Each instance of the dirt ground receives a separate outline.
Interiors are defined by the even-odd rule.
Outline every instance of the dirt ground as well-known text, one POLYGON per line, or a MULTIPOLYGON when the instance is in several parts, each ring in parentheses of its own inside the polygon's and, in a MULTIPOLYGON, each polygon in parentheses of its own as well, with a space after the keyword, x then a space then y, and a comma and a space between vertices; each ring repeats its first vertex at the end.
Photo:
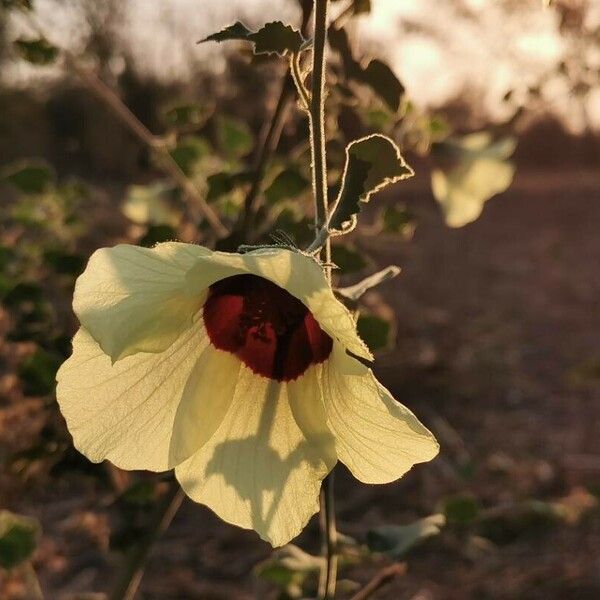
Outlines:
MULTIPOLYGON (((398 314, 396 350, 379 356, 376 370, 382 381, 437 434, 442 445, 441 455, 432 464, 418 467, 402 481, 384 486, 366 486, 354 481, 341 466, 336 473, 339 530, 362 541, 371 526, 386 522, 402 524, 435 512, 446 498, 455 494, 471 494, 485 510, 511 506, 526 499, 551 500, 600 490, 600 235, 600 178, 597 171, 522 172, 509 192, 490 201, 479 221, 456 231, 446 227, 420 178, 402 189, 403 199, 417 212, 419 224, 411 244, 400 244, 392 237, 359 235, 355 241, 381 264, 400 264, 403 273, 370 298, 373 305, 390 304, 398 314)), ((457 526, 424 543, 406 558, 407 572, 372 596, 379 599, 447 600, 464 599, 577 600, 600 598, 600 513, 593 511, 583 519, 542 527, 504 522, 491 542, 457 526)), ((71 453, 67 467, 44 469, 23 479, 4 469, 0 479, 1 493, 7 508, 39 517, 44 532, 34 564, 48 599, 84 598, 81 593, 107 591, 123 555, 107 549, 111 530, 115 527, 114 482, 121 476, 105 466, 91 467, 71 453)), ((167 533, 154 545, 138 598, 157 600, 273 598, 273 592, 251 574, 254 565, 268 556, 271 549, 253 534, 223 524, 207 509, 186 500, 167 533)), ((23 447, 45 427, 43 401, 8 393, 0 405, 0 432, 5 449, 23 447)), ((382 565, 343 568, 341 578, 366 583, 382 565)), ((315 518, 297 542, 304 548, 318 550, 318 530, 315 518)), ((5 579, 0 599, 16 597, 17 584, 5 579)), ((2 390, 13 390, 14 380, 4 373, 2 390)), ((13 349, 4 343, 5 361, 13 349)), ((341 585, 340 598, 350 597, 341 585)))

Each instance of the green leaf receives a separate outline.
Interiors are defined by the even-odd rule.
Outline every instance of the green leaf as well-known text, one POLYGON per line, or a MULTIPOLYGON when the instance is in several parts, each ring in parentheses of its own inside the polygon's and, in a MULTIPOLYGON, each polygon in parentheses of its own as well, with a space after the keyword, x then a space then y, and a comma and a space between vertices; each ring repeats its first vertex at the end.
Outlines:
POLYGON ((254 137, 246 123, 238 119, 232 117, 220 116, 217 120, 217 138, 220 146, 225 153, 231 157, 242 157, 248 154, 253 147, 254 141, 254 137))
POLYGON ((24 302, 36 303, 40 301, 43 296, 43 292, 41 287, 39 284, 31 282, 20 282, 5 295, 2 300, 3 305, 12 308, 16 307, 24 302))
POLYGON ((167 225, 174 227, 178 225, 181 219, 181 213, 174 209, 169 202, 169 197, 173 192, 172 186, 164 182, 159 181, 145 186, 137 185, 129 186, 126 197, 122 206, 122 210, 125 216, 136 224, 145 225, 167 225))
POLYGON ((374 193, 395 182, 411 177, 415 173, 405 162, 396 144, 389 138, 383 135, 375 134, 352 142, 346 149, 346 162, 343 175, 341 188, 330 219, 329 226, 330 231, 336 234, 346 233, 354 229, 362 203, 367 203, 374 193))
POLYGON ((307 190, 310 186, 310 182, 297 170, 292 168, 288 168, 278 174, 269 186, 264 192, 267 202, 272 205, 282 200, 293 199, 299 196, 307 190))
POLYGON ((415 229, 415 222, 414 215, 404 206, 390 206, 383 209, 382 217, 383 231, 387 233, 395 233, 400 234, 406 238, 412 237, 415 229))
POLYGON ((376 94, 382 99, 393 112, 398 112, 402 96, 405 90, 402 84, 388 65, 379 59, 373 59, 357 78, 362 83, 371 87, 376 94))
POLYGON ((448 227, 461 227, 476 220, 482 213, 485 202, 495 195, 506 191, 512 182, 516 168, 508 159, 515 149, 515 141, 511 138, 505 138, 494 142, 488 132, 479 132, 460 138, 454 138, 434 146, 434 153, 444 162, 448 163, 432 171, 431 178, 432 189, 434 196, 441 205, 448 227))
POLYGON ((237 40, 248 41, 254 44, 254 50, 255 54, 269 54, 274 53, 282 56, 288 53, 298 53, 305 42, 303 37, 299 31, 280 21, 271 22, 266 24, 256 32, 252 32, 242 23, 239 21, 217 33, 211 35, 201 41, 201 43, 209 41, 224 42, 222 41, 237 40))
POLYGON ((331 25, 328 32, 328 39, 331 46, 341 57, 344 70, 347 79, 370 87, 386 104, 393 112, 397 112, 400 107, 401 100, 404 93, 404 87, 390 67, 385 63, 378 59, 371 60, 365 69, 354 57, 346 30, 331 25))
POLYGON ((208 190, 207 195, 207 201, 211 202, 231 193, 238 187, 246 184, 250 182, 252 174, 246 171, 234 173, 221 172, 210 175, 207 179, 208 190))
POLYGON ((449 524, 467 525, 473 522, 477 517, 479 513, 479 505, 474 497, 467 495, 458 495, 447 499, 444 503, 444 513, 449 524))
POLYGON ((343 274, 359 271, 366 267, 368 263, 359 251, 348 245, 336 244, 332 246, 332 261, 340 270, 343 274))
POLYGON ((15 49, 24 60, 36 65, 48 65, 55 61, 58 55, 58 48, 52 45, 45 38, 31 39, 20 38, 14 42, 15 49))
POLYGON ((48 191, 53 187, 55 180, 54 174, 48 166, 42 163, 32 163, 27 162, 11 165, 3 170, 2 174, 2 178, 14 187, 24 194, 41 194, 48 191))
POLYGON ((54 390, 56 373, 62 361, 61 357, 40 348, 32 355, 28 357, 19 365, 18 373, 23 385, 25 395, 40 396, 49 394, 54 390))
POLYGON ((7 510, 0 510, 0 567, 7 569, 11 569, 30 559, 37 546, 37 541, 41 532, 41 528, 38 521, 33 518, 15 514, 7 510))
MULTIPOLYGON (((271 228, 271 234, 275 234, 282 231, 294 241, 297 246, 302 246, 310 242, 313 236, 313 221, 302 214, 302 213, 297 207, 287 206, 278 214, 271 228)), ((266 240, 266 242, 273 241, 271 238, 266 240)))
POLYGON ((365 314, 361 314, 358 319, 357 324, 357 330, 359 335, 367 345, 372 352, 389 348, 391 342, 392 324, 387 320, 377 315, 365 314))
POLYGON ((352 301, 357 301, 369 290, 397 276, 400 272, 400 268, 392 265, 364 279, 356 284, 342 288, 339 288, 335 291, 344 297, 352 301))
POLYGON ((175 148, 170 151, 171 156, 186 175, 192 175, 196 167, 201 160, 210 154, 211 150, 210 146, 204 138, 196 136, 185 136, 180 140, 175 148))
POLYGON ((174 107, 166 111, 164 117, 168 125, 177 128, 198 128, 205 124, 212 113, 212 108, 207 107, 199 104, 187 104, 174 107))
POLYGON ((443 514, 435 514, 405 526, 389 525, 381 526, 369 531, 367 537, 367 543, 371 551, 384 553, 395 559, 399 559, 403 557, 414 547, 426 539, 438 535, 446 523, 445 518, 443 514))

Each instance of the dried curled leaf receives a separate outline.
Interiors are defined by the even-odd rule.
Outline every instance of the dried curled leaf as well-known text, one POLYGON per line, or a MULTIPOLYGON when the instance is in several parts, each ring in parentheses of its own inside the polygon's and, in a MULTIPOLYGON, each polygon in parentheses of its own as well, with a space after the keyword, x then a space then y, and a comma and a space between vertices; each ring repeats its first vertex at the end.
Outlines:
POLYGON ((360 211, 362 203, 367 203, 372 195, 386 186, 414 175, 412 168, 406 164, 396 144, 389 137, 379 134, 375 134, 357 140, 348 145, 346 149, 346 162, 343 175, 341 189, 335 203, 329 223, 329 229, 332 234, 342 234, 351 231, 356 226, 357 216, 360 211))
POLYGON ((248 41, 254 44, 254 54, 276 54, 283 56, 289 53, 298 53, 306 41, 298 30, 280 21, 276 21, 265 24, 262 28, 255 32, 252 31, 239 21, 234 24, 224 29, 201 40, 200 43, 211 41, 221 42, 235 40, 248 41))

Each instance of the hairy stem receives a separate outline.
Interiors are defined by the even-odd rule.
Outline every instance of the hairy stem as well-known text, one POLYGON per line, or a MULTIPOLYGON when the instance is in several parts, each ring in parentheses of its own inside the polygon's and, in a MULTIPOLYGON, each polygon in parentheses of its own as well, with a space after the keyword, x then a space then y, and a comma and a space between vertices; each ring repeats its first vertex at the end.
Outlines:
POLYGON ((320 513, 320 523, 322 535, 322 553, 325 559, 325 565, 320 574, 319 587, 319 600, 332 600, 335 594, 337 579, 337 568, 338 564, 337 549, 337 534, 334 503, 334 474, 332 471, 323 482, 321 491, 320 502, 321 506, 320 513))
POLYGON ((317 230, 326 223, 328 206, 327 191, 327 175, 324 109, 325 93, 325 50, 327 31, 328 0, 315 0, 315 14, 313 60, 311 101, 310 106, 310 131, 312 158, 313 191, 315 199, 316 218, 315 223, 317 230))
POLYGON ((185 496, 182 490, 176 482, 172 482, 169 489, 165 494, 157 508, 155 516, 146 533, 132 550, 112 592, 109 596, 110 600, 132 600, 135 596, 142 578, 146 561, 154 543, 167 529, 178 510, 185 496))
MULTIPOLYGON (((309 109, 310 137, 312 160, 313 189, 315 204, 315 225, 317 232, 324 226, 328 218, 327 175, 326 146, 324 110, 326 75, 326 63, 325 52, 327 29, 328 0, 315 0, 315 12, 312 81, 312 86, 309 109)), ((337 555, 336 551, 337 539, 333 486, 333 473, 330 473, 322 484, 320 517, 322 541, 322 551, 325 561, 319 583, 319 599, 324 600, 334 599, 337 577, 337 555)), ((331 283, 331 269, 327 266, 331 261, 331 249, 329 239, 325 244, 325 271, 328 279, 331 283)))

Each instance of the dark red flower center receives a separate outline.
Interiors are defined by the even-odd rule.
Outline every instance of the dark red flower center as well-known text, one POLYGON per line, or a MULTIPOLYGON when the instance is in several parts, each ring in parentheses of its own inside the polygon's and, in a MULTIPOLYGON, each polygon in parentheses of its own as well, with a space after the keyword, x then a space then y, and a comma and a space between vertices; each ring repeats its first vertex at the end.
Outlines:
POLYGON ((284 289, 261 277, 247 274, 228 277, 210 286, 208 297, 204 306, 203 317, 207 332, 211 341, 216 348, 233 353, 246 365, 257 374, 280 381, 294 380, 307 370, 310 365, 322 362, 330 355, 333 343, 331 337, 323 331, 307 307, 284 289))

